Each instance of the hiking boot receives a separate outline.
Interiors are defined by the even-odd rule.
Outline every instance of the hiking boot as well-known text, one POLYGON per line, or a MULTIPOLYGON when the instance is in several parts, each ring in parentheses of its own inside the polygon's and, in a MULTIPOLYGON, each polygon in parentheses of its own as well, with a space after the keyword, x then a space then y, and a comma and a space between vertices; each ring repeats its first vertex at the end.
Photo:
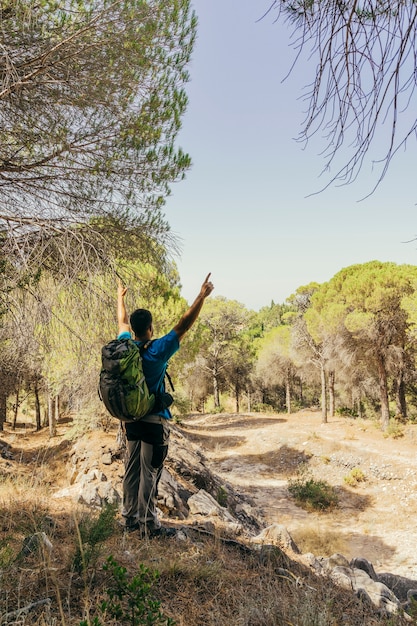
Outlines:
POLYGON ((129 533, 132 532, 136 531, 140 529, 140 523, 134 518, 126 518, 125 522, 123 525, 124 530, 129 533))
POLYGON ((147 525, 142 525, 141 530, 141 536, 144 538, 150 538, 161 537, 172 538, 176 536, 177 532, 175 528, 160 526, 156 526, 153 524, 145 524, 147 525))

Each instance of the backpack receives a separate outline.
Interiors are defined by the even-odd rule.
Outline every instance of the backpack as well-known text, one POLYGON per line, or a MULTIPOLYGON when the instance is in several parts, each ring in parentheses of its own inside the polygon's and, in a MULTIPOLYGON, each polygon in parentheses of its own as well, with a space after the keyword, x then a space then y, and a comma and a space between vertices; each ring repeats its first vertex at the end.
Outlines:
POLYGON ((143 372, 141 350, 146 349, 149 343, 140 348, 131 338, 112 340, 102 348, 102 366, 99 378, 99 395, 110 414, 122 421, 136 421, 152 411, 155 403, 155 395, 150 393, 143 372))

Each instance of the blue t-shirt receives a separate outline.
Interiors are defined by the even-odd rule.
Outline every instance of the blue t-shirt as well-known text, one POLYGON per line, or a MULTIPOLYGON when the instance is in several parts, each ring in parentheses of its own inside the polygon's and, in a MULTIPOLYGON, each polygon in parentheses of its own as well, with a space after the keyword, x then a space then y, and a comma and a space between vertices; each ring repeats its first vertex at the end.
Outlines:
MULTIPOLYGON (((165 391, 165 374, 169 360, 178 350, 180 346, 178 335, 175 330, 171 330, 168 334, 158 339, 152 340, 148 348, 142 351, 143 365, 143 369, 145 377, 150 393, 155 393, 165 391)), ((166 419, 171 419, 171 414, 169 409, 164 409, 155 413, 166 419)), ((118 339, 122 339, 131 338, 131 334, 126 331, 118 334, 118 339)), ((139 345, 143 345, 144 342, 135 341, 139 345)), ((130 426, 130 422, 125 425, 130 426)))

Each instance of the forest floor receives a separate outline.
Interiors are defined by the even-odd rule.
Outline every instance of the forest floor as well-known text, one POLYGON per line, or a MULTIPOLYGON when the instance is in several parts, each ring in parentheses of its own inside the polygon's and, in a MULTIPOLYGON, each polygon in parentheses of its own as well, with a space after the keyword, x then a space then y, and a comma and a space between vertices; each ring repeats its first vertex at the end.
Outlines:
POLYGON ((302 411, 292 415, 228 414, 191 416, 182 422, 183 429, 207 456, 214 471, 241 493, 246 493, 254 500, 257 513, 261 513, 266 524, 279 523, 286 527, 303 553, 311 552, 317 556, 329 556, 336 551, 349 558, 363 557, 371 561, 378 573, 388 572, 417 580, 417 425, 402 426, 402 436, 398 438, 386 437, 376 422, 339 417, 330 418, 326 424, 322 424, 320 411, 302 411), (336 488, 340 504, 330 512, 308 512, 298 506, 288 492, 288 481, 300 475, 300 471, 317 480, 324 480, 336 488), (345 481, 357 467, 361 470, 364 480, 350 487, 345 481))

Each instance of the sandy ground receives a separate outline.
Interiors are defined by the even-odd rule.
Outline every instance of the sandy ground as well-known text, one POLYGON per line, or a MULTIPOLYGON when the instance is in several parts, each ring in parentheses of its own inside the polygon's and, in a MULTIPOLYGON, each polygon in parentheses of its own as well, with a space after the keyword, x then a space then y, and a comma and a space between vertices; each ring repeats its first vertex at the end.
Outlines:
MULTIPOLYGON (((417 580, 417 425, 404 426, 402 438, 386 438, 374 422, 337 417, 329 419, 328 424, 321 424, 321 412, 303 411, 293 415, 235 415, 229 414, 193 416, 183 421, 182 428, 202 449, 209 459, 213 470, 242 493, 246 493, 253 499, 266 524, 276 523, 284 524, 297 543, 297 537, 320 536, 330 552, 337 551, 349 558, 361 556, 372 562, 377 572, 390 572, 417 580), (288 480, 297 476, 302 468, 317 480, 324 480, 336 487, 340 504, 334 511, 325 513, 307 512, 295 504, 288 491, 288 480), (365 480, 352 487, 346 484, 345 479, 355 467, 362 470, 365 480)), ((302 552, 311 551, 318 556, 329 556, 304 547, 302 552)))

